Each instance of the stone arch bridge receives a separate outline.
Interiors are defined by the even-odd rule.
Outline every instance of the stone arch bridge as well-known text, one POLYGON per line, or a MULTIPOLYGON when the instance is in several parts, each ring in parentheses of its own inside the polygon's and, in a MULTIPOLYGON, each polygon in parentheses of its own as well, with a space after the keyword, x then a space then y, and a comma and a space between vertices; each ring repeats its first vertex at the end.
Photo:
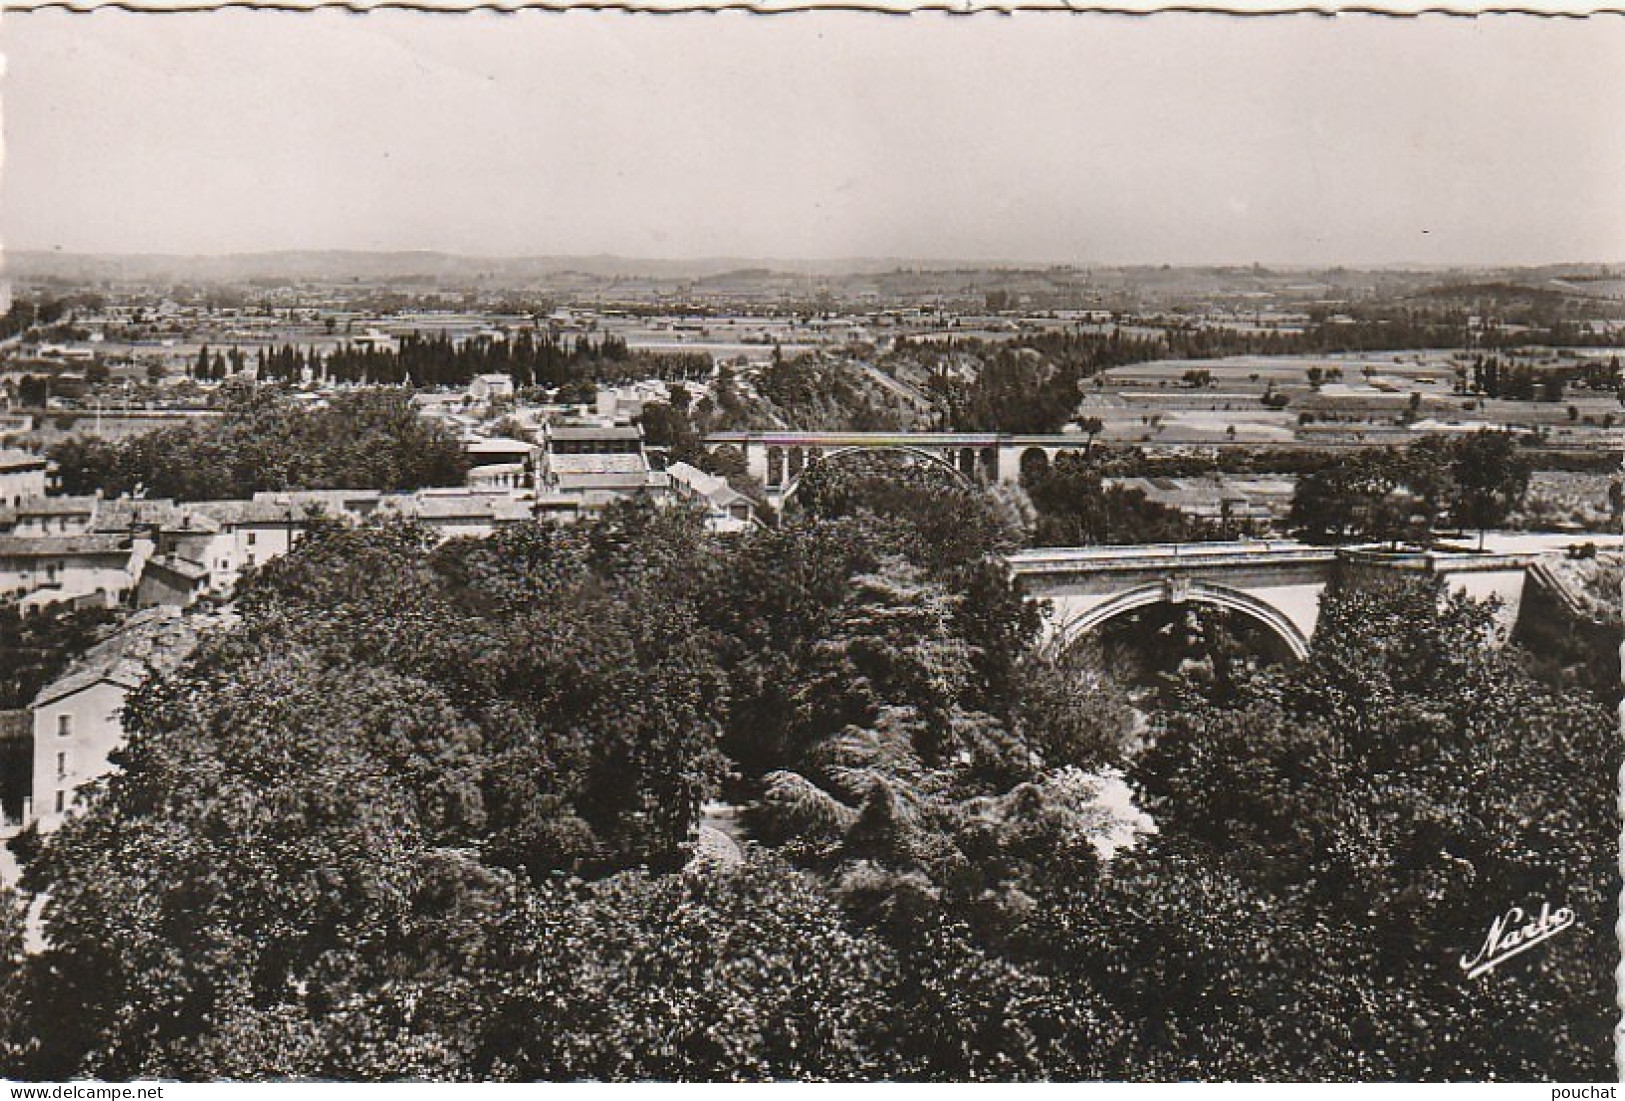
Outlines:
POLYGON ((1245 615, 1266 627, 1296 659, 1306 657, 1319 613, 1320 596, 1335 577, 1373 584, 1406 576, 1442 576, 1451 587, 1478 599, 1498 597, 1500 625, 1510 631, 1517 618, 1535 554, 1412 551, 1389 552, 1373 548, 1331 548, 1286 541, 1241 542, 1036 549, 1015 553, 1007 560, 1018 585, 1029 598, 1049 601, 1052 609, 1045 626, 1046 643, 1062 653, 1112 619, 1149 605, 1195 603, 1223 608, 1245 615))
POLYGON ((766 488, 769 504, 779 508, 794 495, 805 472, 817 464, 855 453, 884 452, 908 455, 937 466, 968 483, 1018 482, 1024 468, 1050 465, 1062 452, 1087 450, 1093 442, 1084 435, 1017 435, 984 433, 773 432, 731 432, 708 435, 704 444, 713 451, 728 446, 741 453, 748 471, 766 488))

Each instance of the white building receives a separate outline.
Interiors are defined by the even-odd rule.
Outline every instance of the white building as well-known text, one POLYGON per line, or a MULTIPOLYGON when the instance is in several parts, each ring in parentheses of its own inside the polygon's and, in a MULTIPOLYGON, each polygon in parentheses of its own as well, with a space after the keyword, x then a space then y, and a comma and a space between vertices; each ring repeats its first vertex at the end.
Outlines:
POLYGON ((68 497, 49 497, 38 495, 0 509, 0 531, 13 536, 33 537, 89 533, 100 501, 92 496, 68 497))
POLYGON ((486 403, 500 399, 511 399, 516 391, 512 378, 506 374, 486 374, 475 376, 470 382, 467 393, 470 402, 486 403))
POLYGON ((365 332, 358 336, 352 336, 348 342, 359 351, 371 351, 394 352, 398 351, 398 342, 396 338, 377 329, 369 327, 365 332))
POLYGON ((616 500, 647 492, 664 493, 670 483, 665 473, 653 471, 646 455, 640 427, 591 424, 554 425, 547 427, 545 445, 538 462, 536 481, 537 515, 560 519, 574 519, 603 509, 616 500))
POLYGON ((44 457, 20 450, 6 448, 0 450, 0 508, 14 508, 30 498, 43 498, 46 492, 47 474, 47 461, 44 457))
POLYGON ((221 592, 228 592, 242 572, 288 552, 303 534, 308 522, 308 505, 256 497, 252 500, 238 500, 198 502, 187 507, 212 521, 218 528, 217 535, 207 543, 210 560, 202 562, 211 572, 211 587, 221 592))
MULTIPOLYGON (((136 613, 113 634, 89 650, 60 677, 40 690, 31 704, 33 735, 32 795, 24 807, 23 822, 36 821, 45 832, 56 828, 73 809, 78 789, 112 770, 109 755, 125 743, 121 711, 128 694, 154 675, 172 670, 194 649, 203 623, 173 607, 159 607, 136 613)), ((212 622, 226 622, 218 614, 212 622)))
POLYGON ((718 532, 735 532, 748 529, 758 523, 754 504, 748 496, 734 489, 725 478, 710 474, 684 462, 676 462, 667 467, 670 484, 678 499, 696 503, 705 509, 708 529, 718 532))
POLYGON ((541 448, 527 441, 503 437, 471 435, 463 440, 463 452, 470 464, 467 485, 488 488, 501 484, 511 488, 524 488, 530 484, 530 476, 541 448), (513 473, 511 467, 520 467, 518 480, 503 477, 513 473), (488 468, 505 468, 501 472, 488 468))
POLYGON ((33 607, 68 601, 83 601, 109 606, 125 601, 137 584, 153 544, 117 536, 83 534, 47 536, 0 535, 0 601, 19 601, 33 607))

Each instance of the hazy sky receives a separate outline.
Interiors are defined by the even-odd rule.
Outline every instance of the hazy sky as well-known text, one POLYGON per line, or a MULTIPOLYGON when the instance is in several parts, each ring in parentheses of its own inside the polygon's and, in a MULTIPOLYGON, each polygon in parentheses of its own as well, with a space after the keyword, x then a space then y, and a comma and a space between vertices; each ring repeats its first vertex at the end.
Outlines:
POLYGON ((890 18, 859 15, 644 17, 590 13, 463 16, 234 13, 181 16, 7 14, 0 231, 8 248, 181 253, 315 248, 430 249, 489 255, 610 253, 638 257, 909 257, 1061 262, 1467 263, 1625 260, 1625 20, 1455 19, 995 16, 890 18))

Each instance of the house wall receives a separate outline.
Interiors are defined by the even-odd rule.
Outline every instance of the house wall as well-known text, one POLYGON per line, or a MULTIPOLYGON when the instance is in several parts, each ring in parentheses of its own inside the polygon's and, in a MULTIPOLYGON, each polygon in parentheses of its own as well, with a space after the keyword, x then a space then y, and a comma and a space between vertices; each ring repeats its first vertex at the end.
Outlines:
POLYGON ((16 507, 27 499, 44 496, 46 492, 46 471, 42 462, 37 468, 29 466, 10 469, 0 470, 0 507, 16 507))
POLYGON ((161 551, 201 564, 209 571, 208 590, 220 595, 229 594, 240 573, 240 563, 235 536, 224 532, 171 532, 164 532, 161 542, 161 551))
POLYGON ((34 709, 32 811, 42 830, 56 829, 72 806, 77 788, 111 771, 108 755, 123 743, 124 732, 119 713, 127 695, 127 689, 109 681, 102 681, 43 706, 34 709), (62 733, 62 718, 68 718, 67 734, 62 733))
POLYGON ((17 536, 36 537, 84 533, 89 530, 93 516, 92 511, 40 514, 27 514, 20 516, 9 533, 17 536))
POLYGON ((139 565, 132 550, 113 554, 26 556, 0 558, 0 599, 17 599, 45 587, 56 587, 69 594, 93 593, 99 590, 116 596, 128 593, 134 584, 139 565))
POLYGON ((210 590, 223 595, 229 593, 245 570, 287 553, 303 533, 303 525, 296 521, 276 520, 222 524, 219 533, 196 545, 199 557, 190 550, 177 549, 176 553, 205 565, 210 570, 210 590))
POLYGON ((167 568, 150 565, 143 573, 136 589, 136 607, 141 608, 160 606, 187 607, 196 599, 205 582, 198 581, 167 568))

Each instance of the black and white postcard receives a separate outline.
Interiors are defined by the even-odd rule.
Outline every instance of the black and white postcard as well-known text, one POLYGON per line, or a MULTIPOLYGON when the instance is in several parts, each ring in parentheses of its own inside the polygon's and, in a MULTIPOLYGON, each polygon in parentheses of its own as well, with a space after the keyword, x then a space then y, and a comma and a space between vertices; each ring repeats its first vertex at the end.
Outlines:
POLYGON ((23 1083, 366 1082, 1608 1082, 1616 1076, 1625 296, 1625 18, 1223 14, 509 11, 69 11, 46 3, 5 13, 0 316, 0 1078, 23 1083))

